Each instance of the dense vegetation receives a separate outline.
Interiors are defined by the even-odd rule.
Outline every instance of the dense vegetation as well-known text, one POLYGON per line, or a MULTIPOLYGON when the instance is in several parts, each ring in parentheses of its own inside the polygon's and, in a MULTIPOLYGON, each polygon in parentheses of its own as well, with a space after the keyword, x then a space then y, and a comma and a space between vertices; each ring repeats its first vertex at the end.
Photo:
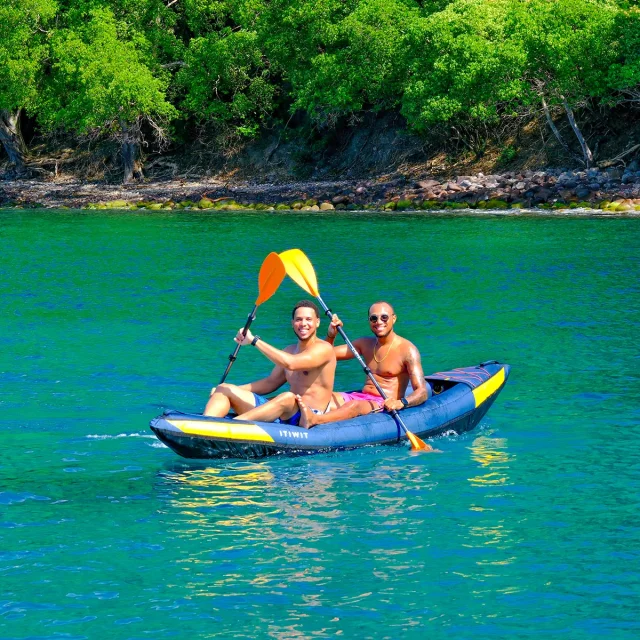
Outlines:
POLYGON ((121 144, 126 180, 134 175, 141 144, 161 145, 177 137, 185 139, 207 128, 224 130, 246 139, 260 135, 262 128, 287 122, 292 114, 304 114, 307 121, 320 128, 373 111, 399 110, 410 128, 420 132, 444 126, 467 132, 519 119, 535 111, 543 114, 560 143, 569 148, 554 123, 559 114, 566 116, 580 146, 582 163, 589 166, 593 156, 575 114, 585 108, 607 110, 625 103, 640 103, 640 10, 633 0, 236 0, 4 0, 0 8, 0 141, 19 172, 28 154, 20 133, 20 117, 30 117, 42 133, 113 140, 121 144))

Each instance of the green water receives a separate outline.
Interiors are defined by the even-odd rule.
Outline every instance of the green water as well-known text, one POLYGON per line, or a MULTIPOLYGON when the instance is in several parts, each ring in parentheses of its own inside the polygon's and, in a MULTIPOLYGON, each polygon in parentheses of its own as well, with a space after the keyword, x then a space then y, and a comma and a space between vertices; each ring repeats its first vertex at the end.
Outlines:
MULTIPOLYGON (((640 369, 640 222, 634 220, 384 215, 283 215, 180 213, 1 212, 0 217, 1 260, 0 371, 0 637, 4 639, 183 638, 635 638, 639 635, 640 369), (259 266, 268 252, 301 247, 314 262, 323 299, 342 316, 350 338, 367 333, 366 306, 381 297, 392 301, 398 314, 397 330, 420 346, 426 373, 496 358, 513 366, 508 384, 477 430, 462 437, 438 440, 442 454, 411 456, 402 445, 299 458, 256 461, 188 462, 156 441, 146 425, 163 407, 200 411, 234 347, 232 337, 255 302, 259 266)), ((276 346, 290 342, 289 311, 302 293, 289 281, 259 311, 254 330, 276 346)), ((229 378, 240 383, 269 372, 269 364, 254 350, 243 350, 229 378)), ((354 388, 363 378, 354 363, 340 367, 337 386, 354 388)))

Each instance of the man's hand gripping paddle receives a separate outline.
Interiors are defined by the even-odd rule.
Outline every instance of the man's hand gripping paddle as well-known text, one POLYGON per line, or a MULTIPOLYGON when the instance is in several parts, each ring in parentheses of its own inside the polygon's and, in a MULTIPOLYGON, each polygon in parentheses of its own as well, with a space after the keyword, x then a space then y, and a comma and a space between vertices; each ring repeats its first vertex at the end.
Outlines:
MULTIPOLYGON (((243 336, 246 336, 248 330, 255 317, 258 306, 268 300, 277 290, 286 274, 285 266, 277 253, 271 252, 265 259, 261 267, 259 274, 258 283, 259 293, 252 311, 249 315, 243 330, 243 336)), ((239 343, 233 352, 229 357, 229 362, 219 384, 224 382, 233 364, 237 357, 240 347, 239 343)))
MULTIPOLYGON (((300 249, 292 249, 279 254, 286 270, 287 275, 303 289, 316 298, 327 316, 331 319, 332 313, 322 299, 319 293, 315 271, 307 256, 300 249)), ((349 348, 354 355, 382 398, 386 399, 386 395, 373 375, 370 369, 364 361, 341 327, 337 327, 338 331, 349 348)), ((397 411, 394 410, 390 412, 398 425, 403 429, 411 443, 413 451, 433 451, 432 447, 420 439, 407 428, 397 411)))

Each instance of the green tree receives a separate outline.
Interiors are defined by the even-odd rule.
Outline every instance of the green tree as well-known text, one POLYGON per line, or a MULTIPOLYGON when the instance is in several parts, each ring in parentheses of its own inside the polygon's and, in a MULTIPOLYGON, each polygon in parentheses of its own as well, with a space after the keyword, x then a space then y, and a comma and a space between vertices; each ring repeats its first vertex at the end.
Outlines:
POLYGON ((551 109, 558 108, 563 110, 581 146, 583 163, 588 167, 593 161, 593 155, 577 123, 573 110, 577 106, 582 106, 591 98, 607 100, 612 88, 608 80, 609 69, 619 55, 620 42, 616 19, 620 12, 619 5, 613 0, 528 0, 524 2, 512 2, 508 16, 512 31, 512 37, 523 43, 526 53, 525 79, 529 88, 529 100, 541 104, 551 128, 560 142, 568 148, 552 122, 551 109))
POLYGON ((58 30, 52 39, 52 60, 51 73, 45 97, 39 111, 40 121, 49 129, 59 127, 82 134, 110 137, 121 144, 125 183, 141 170, 136 163, 141 145, 146 143, 143 133, 144 124, 151 129, 159 140, 165 139, 167 123, 178 114, 165 95, 170 76, 160 68, 149 54, 149 43, 140 32, 132 31, 124 24, 118 22, 109 8, 92 9, 85 18, 58 30))
POLYGON ((24 170, 26 149, 20 130, 20 114, 23 109, 34 112, 42 86, 44 65, 48 51, 49 24, 56 12, 56 3, 51 0, 5 0, 0 7, 0 140, 18 174, 24 170))
POLYGON ((320 49, 311 57, 307 66, 291 77, 293 82, 294 108, 304 108, 319 120, 347 114, 365 109, 389 109, 398 105, 402 97, 409 73, 410 35, 419 16, 417 3, 400 0, 361 0, 348 15, 327 30, 328 36, 324 47, 320 49))
POLYGON ((620 11, 617 15, 614 31, 620 35, 620 41, 619 54, 616 60, 608 69, 607 81, 610 87, 617 92, 612 97, 612 103, 626 102, 640 107, 640 9, 633 7, 627 10, 620 11))
POLYGON ((183 103, 185 109, 200 119, 233 124, 239 133, 249 136, 255 135, 259 127, 272 113, 276 88, 271 82, 269 67, 263 56, 256 33, 225 29, 221 32, 213 32, 191 40, 185 54, 185 65, 178 74, 177 80, 185 92, 183 103))
POLYGON ((506 15, 510 0, 497 0, 491 3, 484 0, 455 0, 444 9, 426 16, 412 34, 412 54, 410 74, 402 101, 402 112, 414 129, 425 130, 437 123, 481 123, 497 121, 507 106, 519 100, 525 91, 523 73, 526 57, 521 42, 508 37, 506 15))

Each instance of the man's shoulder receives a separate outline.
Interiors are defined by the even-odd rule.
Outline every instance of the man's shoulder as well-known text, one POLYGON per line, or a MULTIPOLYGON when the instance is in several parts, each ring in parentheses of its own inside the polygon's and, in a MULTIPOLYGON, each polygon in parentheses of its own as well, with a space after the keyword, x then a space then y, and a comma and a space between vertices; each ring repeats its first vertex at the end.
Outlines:
POLYGON ((398 335, 400 342, 399 346, 403 353, 408 353, 414 350, 418 351, 416 345, 409 340, 403 337, 398 335))
POLYGON ((315 342, 311 347, 319 352, 325 351, 329 353, 334 353, 334 346, 324 340, 320 339, 315 342))

